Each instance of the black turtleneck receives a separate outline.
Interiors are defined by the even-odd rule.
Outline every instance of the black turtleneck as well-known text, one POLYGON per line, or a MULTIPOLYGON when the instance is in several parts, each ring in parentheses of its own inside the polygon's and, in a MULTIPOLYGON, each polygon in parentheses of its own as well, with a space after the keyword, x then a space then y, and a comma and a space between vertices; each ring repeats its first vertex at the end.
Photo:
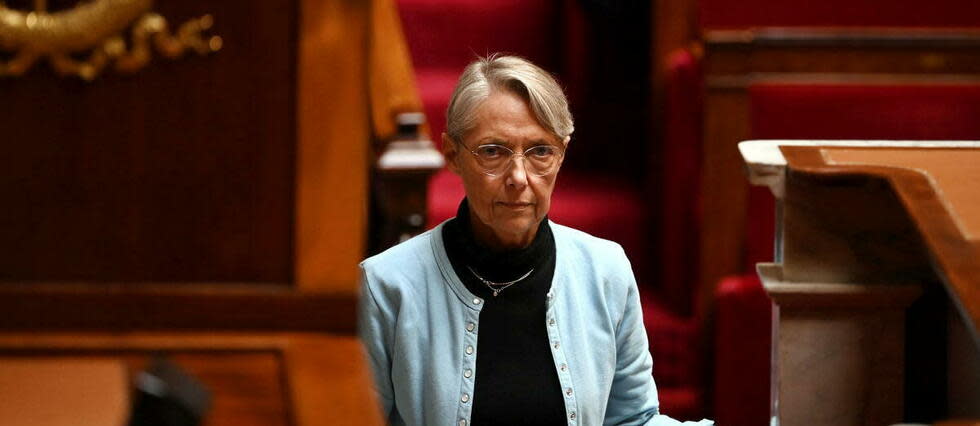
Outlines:
POLYGON ((564 400, 550 348, 546 327, 546 295, 550 289, 555 268, 555 241, 546 217, 541 223, 534 240, 525 248, 495 252, 477 242, 472 233, 468 203, 464 198, 455 218, 446 223, 442 231, 448 256, 455 272, 469 291, 485 300, 479 320, 475 385, 472 401, 471 425, 566 425, 564 400), (533 269, 529 276, 493 296, 492 291, 471 272, 469 267, 486 280, 501 282, 515 280, 533 269))

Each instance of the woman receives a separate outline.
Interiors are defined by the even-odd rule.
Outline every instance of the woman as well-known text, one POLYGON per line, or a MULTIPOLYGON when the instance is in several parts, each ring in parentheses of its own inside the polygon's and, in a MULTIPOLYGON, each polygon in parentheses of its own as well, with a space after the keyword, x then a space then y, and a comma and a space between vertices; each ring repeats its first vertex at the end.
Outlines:
POLYGON ((441 136, 448 167, 462 178, 466 194, 454 218, 425 233, 364 261, 359 325, 386 418, 392 424, 423 425, 680 424, 658 413, 658 399, 635 280, 621 246, 548 221, 551 193, 574 127, 563 91, 548 73, 522 58, 502 56, 477 60, 465 69, 453 93, 447 114, 447 133, 441 136))

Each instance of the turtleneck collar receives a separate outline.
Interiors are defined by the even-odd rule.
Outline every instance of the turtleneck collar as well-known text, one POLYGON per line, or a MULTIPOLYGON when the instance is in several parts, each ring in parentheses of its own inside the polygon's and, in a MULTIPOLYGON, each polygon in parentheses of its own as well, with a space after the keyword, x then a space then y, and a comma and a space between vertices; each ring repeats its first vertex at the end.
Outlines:
POLYGON ((524 248, 495 251, 481 244, 475 238, 471 228, 469 203, 465 198, 458 208, 456 218, 446 224, 444 236, 446 240, 450 258, 466 266, 474 269, 479 275, 488 280, 502 282, 519 278, 532 269, 542 270, 546 264, 554 259, 555 247, 554 238, 546 216, 542 221, 532 242, 524 248))

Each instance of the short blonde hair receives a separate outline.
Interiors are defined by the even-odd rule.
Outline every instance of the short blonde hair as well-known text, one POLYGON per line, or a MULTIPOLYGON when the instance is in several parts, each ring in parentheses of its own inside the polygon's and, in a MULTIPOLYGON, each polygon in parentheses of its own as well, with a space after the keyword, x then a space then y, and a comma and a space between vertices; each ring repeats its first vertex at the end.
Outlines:
POLYGON ((474 127, 476 109, 494 90, 503 90, 519 96, 527 102, 540 125, 563 141, 574 132, 573 121, 564 92, 551 74, 527 60, 516 56, 499 56, 495 54, 484 58, 479 58, 467 66, 460 77, 451 97, 447 113, 447 135, 457 142, 461 142, 466 133, 474 127))

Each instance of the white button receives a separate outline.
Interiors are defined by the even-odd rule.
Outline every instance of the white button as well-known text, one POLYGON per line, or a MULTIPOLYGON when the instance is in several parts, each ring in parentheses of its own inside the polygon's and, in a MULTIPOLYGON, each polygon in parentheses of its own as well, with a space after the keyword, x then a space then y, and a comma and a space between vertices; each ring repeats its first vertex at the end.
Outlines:
POLYGON ((549 325, 552 326, 554 326, 556 323, 555 319, 553 318, 552 317, 549 321, 549 325))
POLYGON ((567 364, 563 364, 565 363, 561 364, 559 368, 563 372, 567 370, 567 364))
POLYGON ((475 328, 475 324, 471 322, 469 323, 468 323, 466 327, 467 331, 468 331, 472 332, 475 328))
POLYGON ((474 350, 473 346, 469 345, 471 346, 467 346, 465 350, 466 354, 470 355, 473 354, 474 350))
POLYGON ((467 423, 465 419, 460 419, 458 423, 459 426, 466 426, 467 423))
POLYGON ((554 342, 553 347, 557 350, 560 346, 559 342, 554 342))
POLYGON ((567 396, 571 396, 573 392, 572 389, 573 388, 567 388, 565 392, 567 396))
POLYGON ((472 375, 472 370, 470 369, 466 369, 463 374, 465 378, 470 378, 472 375))
POLYGON ((482 303, 482 300, 479 298, 474 298, 473 301, 474 304, 478 305, 482 303))
POLYGON ((575 412, 571 412, 569 416, 570 420, 575 420, 576 416, 576 414, 575 412))
POLYGON ((469 395, 464 393, 461 397, 461 401, 464 403, 467 403, 469 400, 469 395))

